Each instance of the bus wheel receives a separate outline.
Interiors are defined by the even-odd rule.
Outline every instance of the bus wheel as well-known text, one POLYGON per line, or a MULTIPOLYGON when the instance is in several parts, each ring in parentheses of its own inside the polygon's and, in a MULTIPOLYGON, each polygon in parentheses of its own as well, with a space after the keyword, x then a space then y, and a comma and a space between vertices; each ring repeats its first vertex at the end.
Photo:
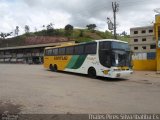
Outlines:
POLYGON ((51 71, 52 71, 56 72, 57 70, 57 65, 54 65, 54 67, 51 63, 50 66, 51 67, 49 67, 51 71))
POLYGON ((50 64, 49 69, 52 71, 54 71, 52 64, 50 64))
POLYGON ((53 71, 57 72, 55 71, 59 70, 57 69, 57 65, 54 65, 53 67, 53 71))
POLYGON ((92 67, 88 69, 88 76, 92 78, 96 78, 96 72, 95 68, 92 67))

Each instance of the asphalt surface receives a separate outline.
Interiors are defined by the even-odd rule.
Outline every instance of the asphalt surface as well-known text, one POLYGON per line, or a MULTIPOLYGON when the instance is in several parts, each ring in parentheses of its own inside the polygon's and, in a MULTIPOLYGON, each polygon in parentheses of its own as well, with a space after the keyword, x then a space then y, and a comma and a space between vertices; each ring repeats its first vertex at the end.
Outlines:
POLYGON ((12 64, 0 64, 0 113, 7 111, 13 113, 27 113, 38 114, 69 113, 160 113, 160 75, 158 75, 154 72, 134 72, 134 74, 127 79, 110 79, 102 78, 92 79, 82 75, 73 74, 61 72, 53 72, 45 70, 42 65, 34 65, 12 64))

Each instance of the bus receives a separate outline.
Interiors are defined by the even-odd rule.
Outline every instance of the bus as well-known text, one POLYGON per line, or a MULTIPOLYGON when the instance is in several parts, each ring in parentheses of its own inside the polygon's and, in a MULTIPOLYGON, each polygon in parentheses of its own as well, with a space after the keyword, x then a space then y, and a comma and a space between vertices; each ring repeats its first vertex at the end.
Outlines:
POLYGON ((86 74, 91 77, 94 78, 98 76, 110 78, 123 78, 127 77, 133 73, 132 69, 131 68, 131 52, 127 42, 111 39, 104 39, 100 40, 97 40, 89 42, 76 44, 68 45, 63 45, 55 47, 51 47, 45 48, 44 55, 44 68, 48 69, 52 71, 64 71, 83 74, 86 74))

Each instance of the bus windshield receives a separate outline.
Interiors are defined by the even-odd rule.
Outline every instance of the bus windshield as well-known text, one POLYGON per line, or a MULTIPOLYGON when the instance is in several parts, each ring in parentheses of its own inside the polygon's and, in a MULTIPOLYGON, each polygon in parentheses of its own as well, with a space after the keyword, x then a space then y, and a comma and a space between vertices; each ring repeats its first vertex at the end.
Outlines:
POLYGON ((115 50, 112 51, 111 60, 111 66, 119 67, 122 66, 130 66, 130 63, 131 59, 130 61, 131 56, 129 51, 115 50))
POLYGON ((130 66, 131 64, 131 53, 129 47, 127 43, 112 41, 113 42, 109 41, 103 41, 105 42, 100 42, 99 49, 99 59, 101 64, 106 67, 115 67, 126 66, 130 66))
POLYGON ((130 49, 128 43, 118 42, 112 41, 111 43, 111 47, 112 49, 116 49, 121 50, 130 51, 130 49))

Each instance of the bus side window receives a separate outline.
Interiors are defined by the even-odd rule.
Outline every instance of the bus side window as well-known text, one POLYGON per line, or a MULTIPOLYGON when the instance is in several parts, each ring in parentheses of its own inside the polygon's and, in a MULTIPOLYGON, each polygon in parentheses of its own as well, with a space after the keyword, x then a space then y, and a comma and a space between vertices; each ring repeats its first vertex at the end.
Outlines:
POLYGON ((97 47, 97 43, 88 43, 90 44, 86 44, 85 47, 85 54, 96 54, 97 47))
POLYGON ((47 57, 48 53, 48 50, 45 50, 45 54, 47 57))
POLYGON ((52 54, 52 49, 49 49, 48 51, 48 55, 51 56, 52 54))
POLYGON ((84 45, 79 45, 75 46, 75 53, 73 54, 77 55, 81 55, 84 54, 84 45))
POLYGON ((99 52, 99 56, 100 62, 103 66, 108 67, 110 68, 111 66, 111 62, 114 62, 114 60, 115 59, 111 60, 111 56, 112 56, 110 52, 111 51, 101 50, 99 52))
POLYGON ((59 55, 65 55, 65 48, 59 48, 59 53, 58 51, 59 55))
POLYGON ((66 55, 73 55, 74 53, 74 47, 67 47, 66 50, 66 55))
POLYGON ((55 49, 52 49, 52 56, 56 55, 55 54, 55 49))
POLYGON ((100 42, 99 45, 99 49, 102 50, 102 49, 106 50, 110 50, 111 46, 111 42, 110 41, 106 41, 104 42, 100 42))
POLYGON ((58 55, 58 48, 57 48, 55 49, 54 50, 54 55, 58 55))

